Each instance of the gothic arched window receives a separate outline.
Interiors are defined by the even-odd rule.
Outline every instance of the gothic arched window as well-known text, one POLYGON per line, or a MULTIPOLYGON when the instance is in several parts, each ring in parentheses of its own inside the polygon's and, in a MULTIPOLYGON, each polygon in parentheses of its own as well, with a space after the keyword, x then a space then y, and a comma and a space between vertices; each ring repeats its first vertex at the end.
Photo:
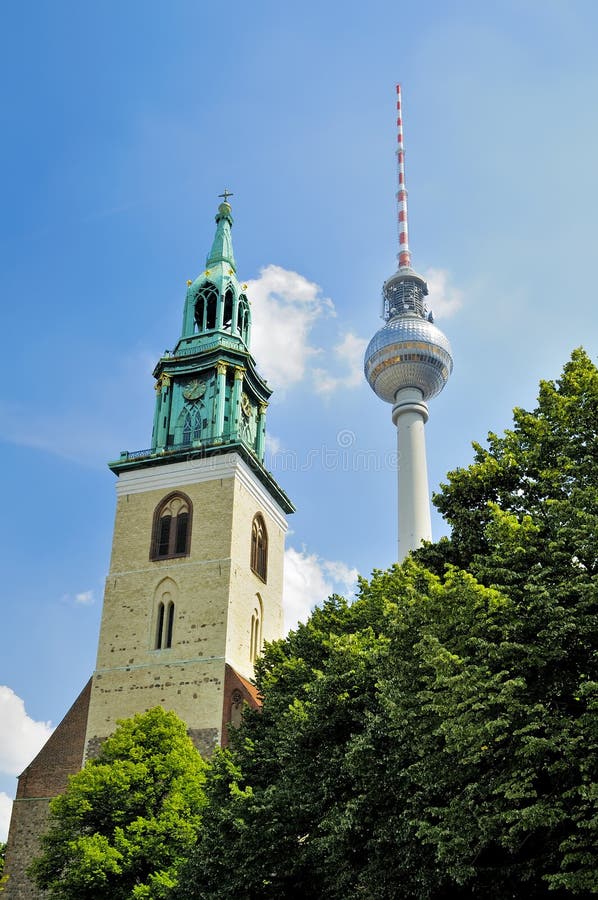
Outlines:
POLYGON ((158 605, 156 619, 155 642, 155 649, 170 649, 172 646, 174 623, 174 618, 175 604, 170 598, 170 593, 165 593, 158 605))
POLYGON ((250 565, 253 572, 265 582, 267 579, 267 570, 268 540, 266 527, 262 515, 258 513, 254 517, 252 525, 251 542, 250 565))
POLYGON ((250 319, 249 304, 247 298, 243 293, 239 297, 238 311, 237 316, 237 330, 245 342, 248 338, 249 323, 250 319))
POLYGON ((190 548, 192 513, 192 505, 190 500, 186 495, 177 492, 169 495, 163 499, 154 512, 154 516, 150 554, 150 560, 156 560, 190 555, 190 548))
POLYGON ((227 330, 231 330, 231 326, 233 314, 234 295, 231 286, 226 291, 225 295, 223 315, 223 328, 227 330))
POLYGON ((195 319, 198 331, 201 332, 216 328, 216 314, 218 295, 218 291, 215 285, 208 281, 201 289, 198 294, 195 306, 195 319))
POLYGON ((263 608, 261 597, 258 593, 256 596, 256 604, 253 611, 251 619, 250 638, 250 661, 254 664, 261 651, 262 645, 262 630, 263 608))
POLYGON ((188 444, 201 439, 201 407, 196 406, 192 407, 185 407, 182 429, 182 444, 188 444))

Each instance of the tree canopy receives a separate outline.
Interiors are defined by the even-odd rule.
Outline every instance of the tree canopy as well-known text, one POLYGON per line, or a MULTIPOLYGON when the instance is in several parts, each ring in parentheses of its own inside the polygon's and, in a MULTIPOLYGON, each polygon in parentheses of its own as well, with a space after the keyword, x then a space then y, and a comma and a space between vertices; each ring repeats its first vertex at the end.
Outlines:
POLYGON ((239 729, 231 729, 229 749, 218 751, 208 766, 193 749, 178 718, 158 709, 124 722, 51 807, 51 824, 32 872, 51 897, 82 900, 141 898, 192 900, 199 898, 351 900, 405 898, 557 898, 598 893, 598 441, 598 371, 583 350, 576 350, 557 382, 542 382, 534 411, 514 410, 514 427, 475 446, 471 466, 451 472, 434 501, 452 526, 451 537, 423 547, 403 563, 360 582, 358 597, 351 603, 335 595, 286 638, 269 645, 256 665, 256 682, 264 704, 260 710, 247 709, 239 729))
POLYGON ((33 862, 30 872, 39 887, 47 891, 49 896, 63 900, 117 900, 165 897, 176 883, 178 866, 196 840, 205 801, 203 786, 207 766, 187 736, 185 724, 173 713, 157 707, 119 723, 117 730, 102 745, 97 757, 87 761, 83 769, 70 778, 67 791, 51 801, 49 830, 42 840, 42 855, 33 862))
POLYGON ((535 411, 514 410, 514 428, 477 446, 472 466, 452 472, 435 501, 454 529, 450 538, 428 546, 404 563, 361 582, 358 598, 351 604, 335 596, 285 639, 268 646, 257 666, 256 681, 264 701, 262 711, 248 711, 228 750, 216 754, 206 785, 208 804, 197 843, 174 898, 326 898, 555 897, 598 892, 597 833, 598 667, 597 527, 598 523, 598 371, 583 351, 575 351, 558 382, 543 382, 535 411))

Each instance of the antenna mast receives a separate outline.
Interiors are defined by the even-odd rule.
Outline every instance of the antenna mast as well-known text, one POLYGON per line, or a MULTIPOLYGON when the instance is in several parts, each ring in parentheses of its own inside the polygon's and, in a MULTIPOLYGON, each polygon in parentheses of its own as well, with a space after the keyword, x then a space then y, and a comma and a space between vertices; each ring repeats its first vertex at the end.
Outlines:
POLYGON ((399 83, 396 87, 397 101, 397 139, 398 189, 397 193, 398 211, 398 232, 399 244, 398 261, 399 269, 411 267, 411 258, 408 239, 407 192, 405 181, 404 154, 403 134, 401 85, 399 83))

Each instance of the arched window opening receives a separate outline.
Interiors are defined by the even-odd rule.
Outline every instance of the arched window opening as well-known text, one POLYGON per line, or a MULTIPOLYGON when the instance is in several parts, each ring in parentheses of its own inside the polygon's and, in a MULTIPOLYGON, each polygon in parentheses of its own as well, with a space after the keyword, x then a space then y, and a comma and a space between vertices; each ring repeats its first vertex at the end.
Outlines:
POLYGON ((150 556, 150 560, 156 560, 189 555, 190 549, 192 514, 192 504, 188 497, 180 493, 175 493, 167 496, 155 510, 150 556))
POLYGON ((225 295, 223 317, 223 328, 227 330, 231 330, 231 326, 233 313, 233 305, 234 297, 232 289, 229 287, 226 291, 225 295))
POLYGON ((214 283, 208 282, 202 288, 198 294, 195 306, 195 319, 197 327, 200 332, 216 328, 216 314, 218 295, 218 291, 214 283))
POLYGON ((201 294, 196 301, 194 318, 195 320, 195 332, 202 332, 205 328, 204 320, 205 314, 205 305, 204 298, 201 294))
POLYGON ((261 652, 262 646, 262 630, 263 608, 261 597, 258 593, 256 596, 256 605, 252 613, 250 631, 250 660, 253 665, 261 652))
POLYGON ((174 619, 174 603, 169 601, 166 621, 166 625, 164 645, 165 648, 171 648, 172 646, 174 619))
POLYGON ((176 604, 178 595, 177 583, 169 576, 160 581, 154 592, 153 612, 153 627, 151 645, 155 650, 169 650, 173 645, 174 625, 176 604))
POLYGON ((267 579, 267 567, 268 541, 267 532, 264 520, 261 514, 256 514, 252 522, 251 550, 250 565, 253 572, 265 582, 267 579))
POLYGON ((182 432, 182 444, 188 444, 201 439, 201 407, 195 406, 193 407, 186 407, 184 410, 184 416, 182 432))
POLYGON ((242 337, 247 342, 250 314, 248 301, 246 296, 242 294, 239 298, 238 314, 237 319, 237 328, 238 332, 242 337))
POLYGON ((159 525, 158 550, 156 555, 160 556, 167 556, 170 543, 170 534, 172 521, 172 517, 168 512, 160 518, 159 525))
POLYGON ((158 606, 156 622, 155 645, 155 649, 162 649, 162 643, 164 620, 164 603, 160 602, 158 606))
POLYGON ((217 295, 212 293, 207 297, 206 322, 206 330, 212 330, 216 328, 217 295))

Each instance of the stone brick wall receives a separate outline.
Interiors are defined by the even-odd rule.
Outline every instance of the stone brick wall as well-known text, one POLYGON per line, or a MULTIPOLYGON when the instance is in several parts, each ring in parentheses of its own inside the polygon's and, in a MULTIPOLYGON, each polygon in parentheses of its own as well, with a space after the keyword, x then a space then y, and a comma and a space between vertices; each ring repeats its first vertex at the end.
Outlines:
POLYGON ((91 679, 37 756, 19 777, 16 797, 13 807, 6 851, 5 871, 9 878, 2 900, 36 900, 43 896, 26 876, 26 870, 39 849, 39 840, 46 828, 50 799, 64 791, 68 782, 68 776, 80 770, 83 758, 84 742, 91 686, 91 679))
POLYGON ((39 852, 39 839, 46 829, 49 806, 49 799, 27 799, 16 799, 13 805, 6 855, 5 873, 9 876, 5 890, 2 894, 3 900, 39 900, 45 896, 43 892, 39 891, 27 876, 26 870, 32 860, 39 852))
POLYGON ((272 640, 282 635, 282 581, 285 519, 254 474, 247 470, 240 476, 235 464, 219 462, 221 477, 214 477, 212 460, 204 460, 185 467, 175 463, 146 470, 128 482, 124 476, 119 488, 110 571, 106 583, 96 670, 93 679, 86 738, 88 754, 116 728, 116 721, 158 705, 176 712, 186 723, 202 752, 209 755, 221 740, 224 705, 225 662, 249 680, 253 674, 250 646, 251 617, 259 599, 263 610, 262 631, 264 640, 272 640), (150 560, 154 513, 164 498, 177 489, 177 478, 181 479, 180 489, 192 504, 191 542, 189 556, 150 560), (263 514, 268 530, 268 576, 266 584, 250 570, 251 526, 257 512, 263 514), (175 611, 172 647, 156 649, 158 609, 174 602, 175 611))

